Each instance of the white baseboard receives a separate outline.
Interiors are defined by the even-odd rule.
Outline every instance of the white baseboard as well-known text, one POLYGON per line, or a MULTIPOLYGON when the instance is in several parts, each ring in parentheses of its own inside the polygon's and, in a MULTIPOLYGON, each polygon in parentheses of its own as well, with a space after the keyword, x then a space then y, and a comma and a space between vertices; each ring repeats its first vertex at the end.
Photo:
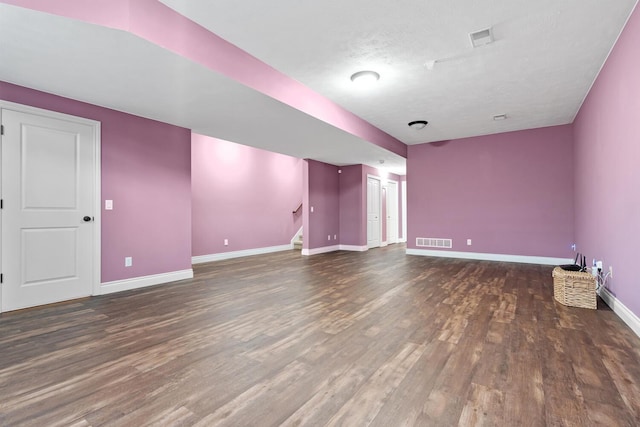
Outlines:
POLYGON ((614 312, 619 317, 633 330, 636 335, 640 337, 640 319, 628 308, 606 289, 603 286, 600 290, 599 294, 601 298, 614 312))
POLYGON ((288 244, 276 246, 259 248, 235 251, 213 254, 197 256, 192 256, 192 264, 196 264, 230 259, 235 258, 264 254, 289 250, 293 250, 293 244, 288 244))
POLYGON ((352 245, 339 245, 339 250, 348 251, 350 251, 363 252, 368 250, 368 247, 366 245, 362 246, 352 245))
POLYGON ((407 249, 405 254, 410 255, 453 258, 481 260, 521 263, 549 265, 555 265, 568 264, 573 262, 574 259, 566 258, 543 257, 499 254, 479 253, 431 250, 413 249, 407 249))
POLYGON ((384 247, 388 246, 388 242, 387 241, 383 241, 382 243, 381 241, 380 247, 384 247))
POLYGON ((302 249, 302 255, 307 256, 319 254, 324 253, 337 251, 340 249, 340 245, 331 245, 333 246, 328 246, 324 247, 309 249, 302 249))
POLYGON ((101 283, 99 294, 101 295, 130 290, 156 285, 181 280, 194 278, 192 269, 171 272, 145 276, 101 283))

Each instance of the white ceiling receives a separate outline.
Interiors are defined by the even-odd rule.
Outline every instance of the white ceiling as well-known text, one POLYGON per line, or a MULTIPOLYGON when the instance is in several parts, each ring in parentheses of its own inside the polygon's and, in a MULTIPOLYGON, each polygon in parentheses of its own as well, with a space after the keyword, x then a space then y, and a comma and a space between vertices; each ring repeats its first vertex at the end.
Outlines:
POLYGON ((572 122, 584 98, 637 0, 449 0, 445 1, 407 0, 400 2, 386 0, 260 1, 217 0, 213 2, 197 2, 186 0, 161 0, 166 4, 225 39, 332 100, 405 143, 412 144, 562 124, 572 122), (374 69, 382 75, 374 91, 364 93, 353 91, 349 76, 362 69, 374 69), (468 33, 492 26, 496 42, 476 49, 471 48, 468 33), (429 120, 429 125, 419 133, 407 127, 407 122, 420 119, 429 120), (495 122, 492 116, 507 113, 509 120, 495 122), (437 61, 431 72, 424 64, 437 61))
MULTIPOLYGON (((263 61, 328 98, 405 143, 411 144, 568 123, 572 121, 637 0, 537 0, 456 0, 442 1, 406 0, 400 3, 386 0, 262 1, 218 0, 214 2, 163 0, 162 2, 263 61), (382 77, 371 91, 356 91, 348 77, 361 69, 376 69, 382 77), (496 42, 472 50, 467 33, 492 26, 496 42), (407 121, 425 119, 430 123, 422 132, 408 128, 407 121), (495 122, 492 115, 506 113, 509 119, 495 122), (436 60, 433 70, 426 69, 425 63, 436 60)), ((36 11, 0 4, 0 80, 6 81, 190 128, 200 133, 303 158, 310 158, 338 165, 361 163, 379 167, 379 159, 395 173, 404 173, 404 158, 308 115, 222 75, 131 34, 36 11)))

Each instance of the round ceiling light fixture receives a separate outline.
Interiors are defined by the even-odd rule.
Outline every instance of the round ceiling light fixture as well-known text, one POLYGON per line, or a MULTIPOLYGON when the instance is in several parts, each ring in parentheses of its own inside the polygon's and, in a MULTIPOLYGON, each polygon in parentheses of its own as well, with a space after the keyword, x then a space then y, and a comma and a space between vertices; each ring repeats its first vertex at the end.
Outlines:
POLYGON ((351 81, 359 85, 368 85, 374 83, 379 80, 380 76, 378 72, 367 70, 361 71, 354 73, 351 77, 351 81))
POLYGON ((415 120, 417 121, 412 121, 408 123, 408 126, 416 130, 420 130, 425 128, 427 126, 428 122, 424 120, 415 120))

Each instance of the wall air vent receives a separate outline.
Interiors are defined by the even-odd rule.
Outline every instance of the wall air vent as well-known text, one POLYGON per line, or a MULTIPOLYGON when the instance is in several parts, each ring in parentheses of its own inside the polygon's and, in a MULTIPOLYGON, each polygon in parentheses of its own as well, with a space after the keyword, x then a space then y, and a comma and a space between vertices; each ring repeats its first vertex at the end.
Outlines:
POLYGON ((470 33, 469 36, 472 46, 472 47, 477 48, 477 47, 492 43, 494 40, 493 36, 492 27, 485 29, 470 33))
POLYGON ((416 246, 419 247, 442 248, 442 249, 446 248, 448 249, 452 248, 452 239, 430 238, 416 238, 416 246))

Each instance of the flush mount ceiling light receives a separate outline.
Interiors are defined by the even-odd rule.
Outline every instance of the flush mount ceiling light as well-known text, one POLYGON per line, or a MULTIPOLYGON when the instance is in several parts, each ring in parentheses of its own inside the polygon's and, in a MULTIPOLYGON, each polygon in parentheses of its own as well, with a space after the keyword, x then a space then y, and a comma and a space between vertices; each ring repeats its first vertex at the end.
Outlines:
POLYGON ((359 85, 367 85, 375 82, 379 80, 380 76, 377 72, 368 70, 361 71, 354 73, 351 77, 351 81, 359 85))
POLYGON ((490 27, 485 29, 473 32, 469 34, 469 36, 473 49, 493 42, 494 40, 492 31, 492 27, 490 27))
POLYGON ((496 121, 504 120, 507 119, 507 114, 501 114, 493 116, 493 120, 496 121))
POLYGON ((412 121, 408 123, 408 126, 412 128, 412 129, 419 130, 423 129, 427 126, 428 122, 424 120, 418 120, 416 121, 412 121))

